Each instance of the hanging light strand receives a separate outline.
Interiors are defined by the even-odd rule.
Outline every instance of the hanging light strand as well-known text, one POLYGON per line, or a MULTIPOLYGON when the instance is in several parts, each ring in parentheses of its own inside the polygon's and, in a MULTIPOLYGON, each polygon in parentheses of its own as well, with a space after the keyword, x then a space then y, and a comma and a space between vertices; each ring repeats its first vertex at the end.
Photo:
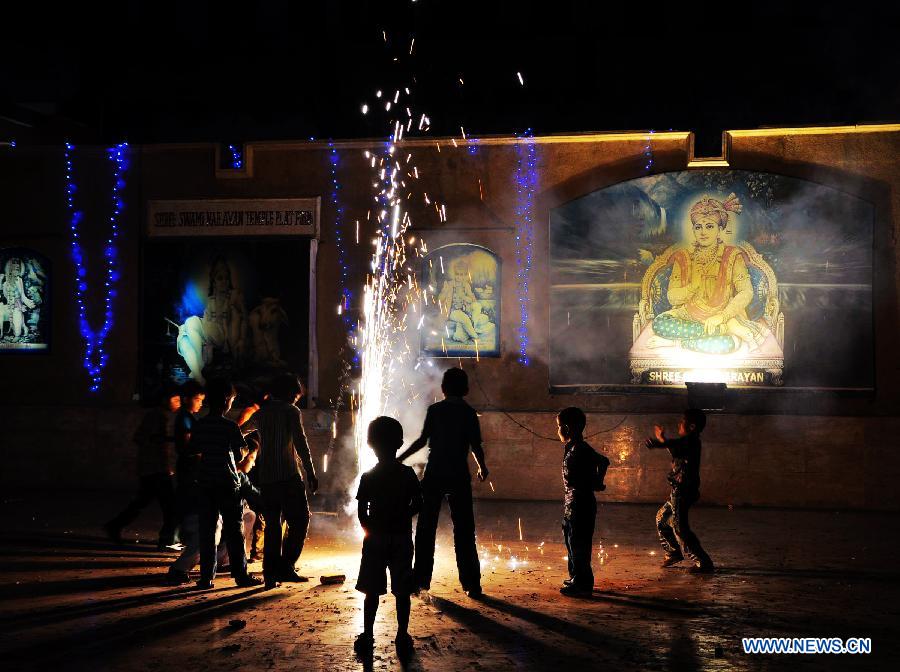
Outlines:
POLYGON ((105 342, 113 325, 113 300, 116 295, 115 286, 119 278, 117 241, 119 218, 124 207, 124 202, 121 195, 126 186, 125 175, 128 165, 127 153, 128 143, 121 143, 107 150, 107 159, 113 163, 113 180, 111 192, 112 210, 108 219, 109 229, 103 248, 106 267, 104 278, 104 312, 103 323, 99 329, 92 329, 87 316, 86 303, 88 288, 86 261, 82 245, 81 226, 84 219, 84 212, 76 207, 75 198, 77 191, 73 167, 73 155, 75 146, 67 142, 65 148, 66 199, 70 225, 71 253, 75 268, 75 295, 79 316, 79 329, 85 345, 83 363, 90 379, 89 391, 99 392, 102 382, 102 372, 108 361, 108 355, 105 350, 105 342))
POLYGON ((654 162, 654 157, 651 144, 651 140, 655 130, 650 129, 648 133, 643 153, 644 157, 644 170, 649 173, 653 166, 654 162))
POLYGON ((227 146, 231 154, 231 165, 232 169, 242 169, 244 164, 243 161, 243 156, 242 149, 232 143, 227 146))
POLYGON ((519 352, 518 361, 524 365, 529 365, 528 346, 529 342, 528 325, 530 303, 529 294, 529 283, 534 250, 534 224, 533 220, 534 196, 537 185, 536 146, 531 128, 519 136, 520 140, 516 144, 517 159, 516 178, 516 236, 515 243, 517 271, 516 276, 520 323, 517 329, 519 344, 519 352))
POLYGON ((342 187, 338 178, 339 154, 333 142, 329 142, 329 162, 331 182, 331 193, 330 198, 335 214, 335 222, 334 226, 336 245, 338 256, 338 264, 340 271, 340 287, 341 295, 338 311, 348 332, 353 329, 353 323, 349 311, 352 297, 352 293, 349 287, 349 272, 346 246, 344 238, 344 208, 341 201, 341 195, 342 187))

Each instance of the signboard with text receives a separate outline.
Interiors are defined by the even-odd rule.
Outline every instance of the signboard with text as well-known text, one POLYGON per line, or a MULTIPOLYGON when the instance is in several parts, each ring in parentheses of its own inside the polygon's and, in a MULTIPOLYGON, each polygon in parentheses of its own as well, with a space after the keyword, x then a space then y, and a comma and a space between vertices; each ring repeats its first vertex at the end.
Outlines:
POLYGON ((318 231, 320 202, 318 197, 289 199, 227 199, 205 200, 152 200, 148 202, 147 225, 147 237, 260 236, 296 236, 317 237, 318 231))

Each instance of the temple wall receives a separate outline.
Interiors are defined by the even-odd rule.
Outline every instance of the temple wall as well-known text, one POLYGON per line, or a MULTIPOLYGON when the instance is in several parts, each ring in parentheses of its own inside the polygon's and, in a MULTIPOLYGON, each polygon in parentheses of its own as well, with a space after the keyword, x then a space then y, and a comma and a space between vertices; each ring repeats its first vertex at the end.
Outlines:
MULTIPOLYGON (((119 244, 122 274, 114 304, 115 324, 108 343, 110 359, 99 395, 87 393, 69 257, 61 150, 24 146, 0 156, 0 189, 5 207, 0 226, 0 246, 22 245, 42 251, 53 263, 53 343, 49 355, 0 355, 0 403, 5 417, 0 476, 4 487, 77 487, 128 490, 134 479, 134 451, 130 438, 138 419, 142 227, 146 202, 155 199, 322 197, 316 324, 319 349, 318 404, 326 410, 336 395, 343 325, 336 312, 340 291, 328 146, 322 143, 259 143, 248 146, 249 176, 217 175, 215 147, 206 145, 135 147, 119 244)), ((421 177, 419 189, 447 203, 448 221, 441 224, 431 210, 412 211, 417 230, 431 249, 457 241, 490 247, 504 262, 501 358, 463 361, 473 380, 470 401, 480 412, 494 491, 477 484, 477 496, 514 499, 559 499, 561 446, 553 440, 555 410, 575 404, 589 412, 588 434, 622 423, 590 441, 612 459, 605 501, 656 502, 665 496, 666 456, 642 447, 654 422, 674 423, 686 403, 684 390, 559 394, 550 391, 548 359, 549 282, 547 225, 549 209, 593 190, 644 174, 646 134, 612 134, 545 138, 538 141, 539 182, 535 212, 535 258, 531 279, 529 367, 517 363, 515 270, 516 147, 512 138, 482 139, 474 152, 443 142, 411 143, 421 177), (499 411, 506 411, 534 433, 518 427, 499 411)), ((875 391, 852 393, 770 390, 729 390, 725 411, 711 416, 704 438, 703 500, 710 504, 885 509, 900 509, 896 480, 900 474, 900 394, 894 380, 900 361, 895 347, 898 315, 897 227, 900 208, 900 130, 894 126, 804 130, 776 129, 725 134, 730 168, 766 170, 826 183, 842 183, 875 205, 875 391)), ((375 143, 336 143, 345 228, 366 220, 371 180, 362 151, 375 143)), ((666 133, 653 135, 653 173, 685 169, 692 155, 688 133, 666 133)), ((304 412, 317 465, 329 443, 327 411, 304 412)), ((342 467, 353 459, 341 440, 322 488, 336 492, 347 489, 342 467)), ((361 272, 350 280, 353 289, 361 288, 370 250, 364 243, 346 245, 349 267, 361 272)), ((104 172, 100 167, 83 175, 85 197, 103 202, 104 172)), ((89 222, 84 234, 96 242, 104 227, 89 222)), ((349 433, 349 418, 340 419, 341 437, 349 433)), ((409 438, 418 431, 413 418, 405 429, 409 438)))

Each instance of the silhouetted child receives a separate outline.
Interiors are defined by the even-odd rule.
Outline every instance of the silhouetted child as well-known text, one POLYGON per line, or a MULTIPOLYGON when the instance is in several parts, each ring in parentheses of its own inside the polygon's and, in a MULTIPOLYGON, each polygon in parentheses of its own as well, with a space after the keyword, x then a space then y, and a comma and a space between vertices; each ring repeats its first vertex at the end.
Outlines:
POLYGON ((383 415, 372 421, 368 429, 368 442, 378 457, 378 465, 361 476, 357 497, 359 522, 365 531, 360 568, 356 589, 365 594, 364 609, 364 632, 357 637, 353 648, 361 655, 366 655, 373 650, 373 628, 380 596, 386 593, 386 569, 391 572, 391 592, 395 595, 398 627, 395 642, 399 654, 409 653, 413 642, 407 632, 410 612, 410 595, 412 591, 412 569, 413 549, 411 520, 422 508, 422 496, 418 479, 413 469, 400 463, 395 457, 403 442, 403 429, 399 422, 383 415))
POLYGON ((672 489, 669 500, 659 509, 656 519, 660 542, 666 553, 662 566, 671 567, 684 559, 685 555, 694 562, 691 572, 710 573, 714 570, 713 562, 704 550, 689 524, 689 509, 699 498, 701 450, 700 435, 706 424, 706 417, 701 409, 688 409, 684 414, 678 426, 679 439, 667 439, 662 426, 655 426, 655 438, 647 439, 647 448, 668 448, 672 458, 672 469, 667 477, 672 489))
POLYGON ((242 451, 247 445, 237 424, 225 417, 231 407, 235 397, 235 391, 231 382, 211 381, 207 387, 206 396, 209 409, 208 415, 195 423, 191 436, 191 450, 200 454, 197 478, 200 509, 200 558, 201 572, 198 587, 205 590, 212 587, 217 565, 215 534, 218 517, 222 516, 222 532, 228 551, 232 576, 239 587, 262 585, 261 580, 248 574, 243 535, 241 525, 243 516, 242 479, 239 475, 239 465, 245 456, 242 451))
POLYGON ((415 543, 415 590, 429 590, 433 571, 436 534, 441 503, 447 498, 454 529, 454 545, 459 576, 463 589, 471 598, 478 598, 482 595, 480 565, 476 542, 471 480, 468 463, 470 450, 479 466, 478 477, 483 482, 488 476, 477 412, 462 399, 469 391, 467 374, 460 368, 450 368, 444 374, 441 386, 445 399, 432 405, 428 408, 421 435, 397 458, 402 462, 428 444, 430 448, 427 464, 422 482, 423 506, 417 523, 415 543))
POLYGON ((160 404, 146 413, 134 436, 138 449, 137 459, 139 482, 139 489, 133 501, 120 513, 104 525, 107 536, 120 543, 123 528, 130 524, 153 499, 157 500, 162 511, 163 523, 159 533, 158 546, 161 551, 174 543, 178 520, 176 506, 174 475, 175 471, 174 438, 173 434, 175 415, 180 406, 180 396, 177 387, 169 386, 160 394, 160 404))
POLYGON ((591 566, 592 544, 597 508, 594 490, 605 490, 603 482, 610 460, 598 453, 584 440, 583 435, 586 424, 586 417, 583 411, 576 407, 568 407, 559 412, 557 419, 559 440, 565 444, 562 468, 562 474, 565 492, 564 501, 563 531, 568 557, 569 578, 560 590, 563 595, 585 595, 593 593, 594 578, 591 566))

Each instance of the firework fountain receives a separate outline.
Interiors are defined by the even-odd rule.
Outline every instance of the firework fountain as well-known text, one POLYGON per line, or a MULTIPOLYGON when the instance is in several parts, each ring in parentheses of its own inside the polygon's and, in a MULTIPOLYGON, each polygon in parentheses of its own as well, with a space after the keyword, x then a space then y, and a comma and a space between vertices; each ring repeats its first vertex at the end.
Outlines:
MULTIPOLYGON (((389 117, 391 134, 380 151, 364 153, 373 175, 373 200, 369 212, 369 222, 376 233, 371 242, 373 250, 363 294, 362 312, 358 330, 353 340, 360 359, 361 375, 351 397, 354 422, 354 438, 358 467, 354 489, 361 473, 374 466, 375 457, 367 447, 366 434, 368 425, 374 418, 385 414, 400 415, 403 407, 408 407, 419 393, 415 384, 418 377, 415 361, 417 354, 410 340, 410 331, 422 327, 421 314, 427 304, 434 299, 428 288, 420 289, 414 266, 417 259, 427 252, 425 243, 409 234, 412 224, 409 205, 416 196, 415 186, 419 173, 412 154, 403 144, 404 135, 413 130, 426 133, 430 122, 425 114, 414 115, 407 103, 411 98, 410 88, 405 87, 388 96, 377 90, 375 96, 388 116, 392 110, 400 113, 389 117)), ((431 201, 425 193, 420 195, 428 209, 432 208, 442 222, 446 216, 444 205, 431 201)), ((365 103, 361 111, 367 115, 371 108, 365 103)))

